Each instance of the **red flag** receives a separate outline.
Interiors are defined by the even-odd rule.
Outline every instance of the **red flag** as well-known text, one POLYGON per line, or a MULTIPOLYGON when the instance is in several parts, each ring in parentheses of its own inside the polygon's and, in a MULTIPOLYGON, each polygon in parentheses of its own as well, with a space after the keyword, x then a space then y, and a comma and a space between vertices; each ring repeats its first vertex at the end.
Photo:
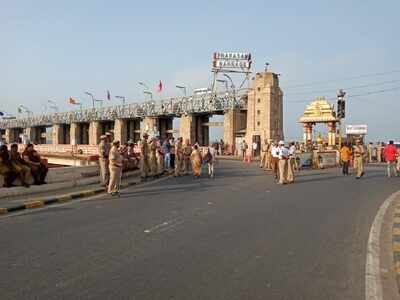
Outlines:
POLYGON ((162 81, 160 80, 158 85, 157 92, 162 92, 163 86, 162 81))
POLYGON ((78 101, 75 99, 71 97, 69 99, 69 104, 73 104, 74 105, 78 104, 78 101))
POLYGON ((111 100, 111 97, 110 92, 111 91, 107 90, 107 99, 110 100, 111 100))

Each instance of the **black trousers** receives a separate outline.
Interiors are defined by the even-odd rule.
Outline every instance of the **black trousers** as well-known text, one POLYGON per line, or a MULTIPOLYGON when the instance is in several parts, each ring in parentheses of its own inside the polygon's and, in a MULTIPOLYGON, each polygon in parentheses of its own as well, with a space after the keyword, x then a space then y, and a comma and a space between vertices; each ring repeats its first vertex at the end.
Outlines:
POLYGON ((170 166, 173 170, 175 167, 175 154, 172 154, 171 152, 170 157, 170 166))
POLYGON ((349 170, 349 163, 348 161, 344 162, 346 161, 342 161, 342 171, 343 175, 348 175, 349 173, 348 168, 349 170))

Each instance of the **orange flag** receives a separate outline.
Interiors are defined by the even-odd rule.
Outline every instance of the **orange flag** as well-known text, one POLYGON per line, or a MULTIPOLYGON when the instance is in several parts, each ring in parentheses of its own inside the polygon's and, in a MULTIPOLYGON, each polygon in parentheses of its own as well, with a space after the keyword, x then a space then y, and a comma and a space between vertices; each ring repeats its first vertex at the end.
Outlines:
POLYGON ((71 97, 69 99, 69 104, 73 104, 74 105, 78 104, 78 101, 75 99, 71 97))

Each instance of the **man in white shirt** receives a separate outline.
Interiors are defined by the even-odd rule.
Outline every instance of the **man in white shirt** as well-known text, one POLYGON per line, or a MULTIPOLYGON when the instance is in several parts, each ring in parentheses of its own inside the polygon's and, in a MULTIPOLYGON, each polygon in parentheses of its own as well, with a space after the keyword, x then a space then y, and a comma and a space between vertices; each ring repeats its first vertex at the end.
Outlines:
POLYGON ((276 141, 275 140, 272 144, 271 148, 270 148, 272 160, 271 158, 272 168, 274 175, 275 179, 278 180, 279 176, 279 151, 278 146, 276 141))
POLYGON ((293 183, 294 181, 294 172, 296 164, 296 159, 295 154, 296 150, 295 143, 293 142, 291 143, 290 144, 289 151, 289 155, 287 171, 287 177, 288 183, 293 183))
POLYGON ((280 141, 278 145, 279 159, 279 184, 286 184, 287 182, 287 174, 289 154, 289 150, 285 147, 285 145, 283 141, 280 141))

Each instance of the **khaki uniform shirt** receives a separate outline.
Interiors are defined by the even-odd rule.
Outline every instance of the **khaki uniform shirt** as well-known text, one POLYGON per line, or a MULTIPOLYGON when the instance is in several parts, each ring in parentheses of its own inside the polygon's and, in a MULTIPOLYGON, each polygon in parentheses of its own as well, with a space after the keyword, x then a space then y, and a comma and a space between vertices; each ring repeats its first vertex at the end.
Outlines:
POLYGON ((112 147, 109 153, 109 158, 110 166, 113 167, 122 167, 123 160, 123 156, 122 155, 118 150, 118 148, 114 147, 112 147))
POLYGON ((105 143, 104 141, 101 141, 98 148, 99 153, 99 157, 105 159, 107 159, 109 155, 110 149, 111 148, 109 143, 105 143))
POLYGON ((141 154, 144 160, 148 160, 149 156, 149 146, 147 141, 143 140, 141 144, 141 154))

